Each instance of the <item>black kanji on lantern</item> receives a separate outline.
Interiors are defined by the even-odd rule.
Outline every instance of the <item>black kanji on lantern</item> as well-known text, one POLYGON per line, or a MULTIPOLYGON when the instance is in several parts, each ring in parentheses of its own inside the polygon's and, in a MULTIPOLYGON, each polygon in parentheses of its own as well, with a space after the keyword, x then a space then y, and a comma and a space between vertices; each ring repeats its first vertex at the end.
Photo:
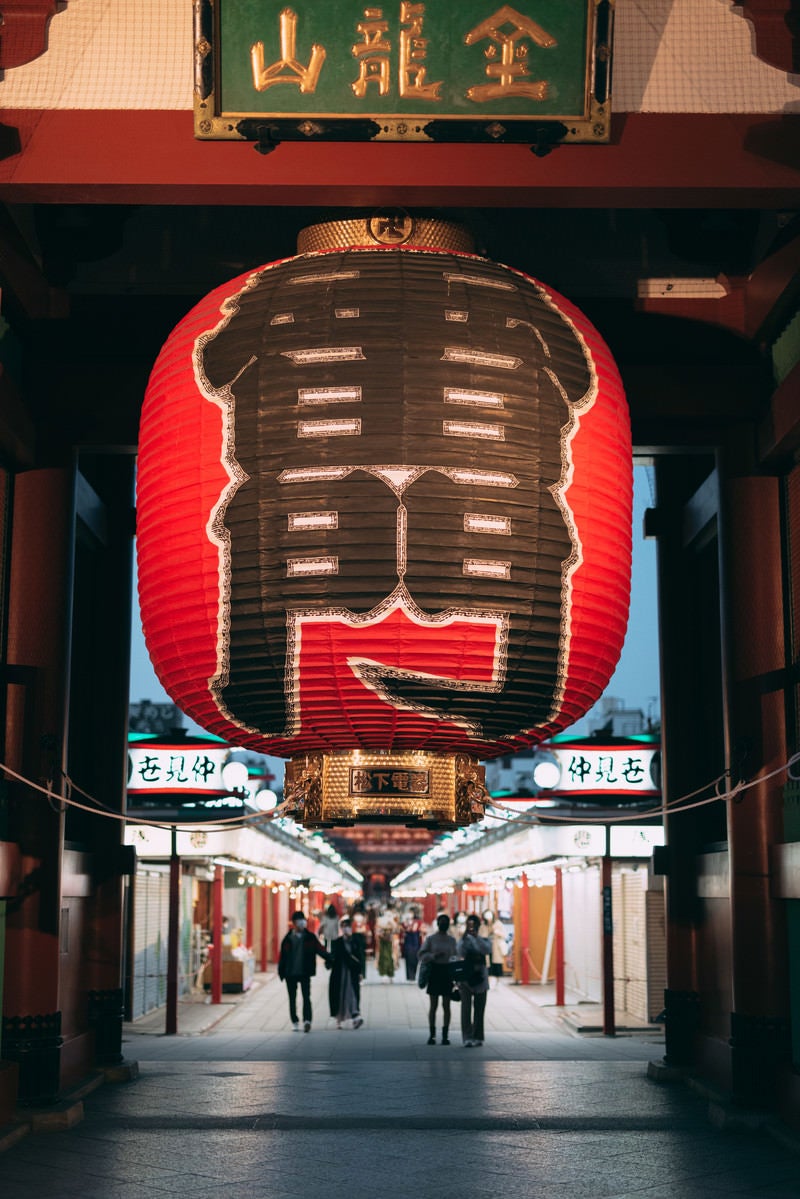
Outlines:
POLYGON ((566 571, 578 548, 562 498, 567 442, 576 414, 594 398, 596 378, 590 355, 572 324, 534 282, 484 259, 407 250, 354 250, 301 257, 259 272, 225 307, 222 322, 197 339, 194 362, 202 388, 224 412, 222 457, 232 482, 212 518, 212 532, 224 552, 227 576, 224 667, 213 685, 219 704, 239 725, 279 736, 287 729, 287 673, 293 660, 287 612, 326 613, 358 619, 398 602, 423 623, 446 613, 496 613, 504 630, 503 665, 497 686, 478 686, 374 667, 374 687, 401 704, 466 724, 488 740, 548 721, 555 706, 565 625, 566 571))

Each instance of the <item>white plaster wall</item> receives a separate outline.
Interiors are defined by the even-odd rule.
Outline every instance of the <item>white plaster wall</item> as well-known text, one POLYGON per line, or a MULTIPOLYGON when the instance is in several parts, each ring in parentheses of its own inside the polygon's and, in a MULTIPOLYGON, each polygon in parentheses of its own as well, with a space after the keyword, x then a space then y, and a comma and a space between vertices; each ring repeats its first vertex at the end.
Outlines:
MULTIPOLYGON (((192 0, 66 0, 65 7, 50 20, 48 52, 32 63, 7 71, 0 84, 0 108, 186 110, 192 109, 192 0)), ((612 109, 621 112, 774 113, 800 111, 800 75, 790 76, 758 59, 753 52, 753 28, 731 0, 617 0, 612 109)))

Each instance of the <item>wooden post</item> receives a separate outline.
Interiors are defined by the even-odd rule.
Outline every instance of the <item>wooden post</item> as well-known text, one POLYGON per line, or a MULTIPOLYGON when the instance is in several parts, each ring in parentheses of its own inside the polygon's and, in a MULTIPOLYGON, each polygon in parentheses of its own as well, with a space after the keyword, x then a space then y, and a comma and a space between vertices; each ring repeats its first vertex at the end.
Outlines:
POLYGON ((272 895, 271 916, 272 914, 271 933, 272 959, 276 964, 279 959, 279 908, 280 896, 278 890, 273 890, 272 895))
POLYGON ((266 972, 268 964, 268 931, 269 909, 268 899, 270 892, 268 886, 264 885, 260 890, 261 899, 260 910, 260 951, 259 958, 261 971, 266 972))
POLYGON ((245 930, 245 944, 247 949, 252 949, 254 940, 254 888, 248 884, 246 891, 246 907, 245 930))
POLYGON ((169 882, 167 960, 167 982, 165 1035, 173 1035, 177 1034, 177 1013, 179 982, 179 930, 181 863, 177 851, 177 828, 173 825, 171 829, 171 848, 169 882))
POLYGON ((727 803, 728 831, 732 984, 731 1047, 732 1091, 736 1102, 771 1107, 791 1070, 791 1016, 786 919, 790 904, 775 897, 770 857, 772 848, 786 839, 783 824, 783 777, 778 771, 789 755, 786 733, 786 697, 781 684, 765 685, 765 680, 785 677, 784 615, 781 582, 781 530, 779 480, 771 477, 737 476, 738 465, 732 452, 723 479, 723 565, 730 724, 730 761, 747 779, 764 776, 747 791, 742 802, 727 803))
POLYGON ((606 828, 606 853, 602 860, 602 953, 603 975, 603 1034, 607 1036, 616 1036, 615 1016, 613 945, 612 876, 612 862, 609 850, 610 828, 606 828))
MULTIPOLYGON (((74 574, 72 551, 75 516, 75 481, 72 469, 25 470, 15 478, 11 564, 9 580, 7 662, 19 668, 16 686, 9 688, 5 725, 4 761, 21 774, 34 779, 52 779, 56 794, 61 792, 63 772, 67 769, 65 742, 72 615, 71 602, 74 574)), ((5 974, 3 1000, 3 1051, 6 1058, 19 1063, 19 1098, 27 1102, 51 1102, 59 1092, 61 1063, 60 951, 67 930, 61 927, 61 879, 65 816, 57 802, 34 801, 24 784, 7 782, 9 820, 7 838, 21 846, 20 875, 32 884, 23 902, 7 904, 5 939, 5 974)))
POLYGON ((530 985, 530 957, 529 934, 529 889, 527 876, 524 872, 521 877, 520 914, 520 959, 521 981, 522 985, 530 985))
POLYGON ((211 979, 211 1003, 216 1004, 221 1003, 222 991, 222 958, 224 872, 224 867, 216 864, 213 886, 213 931, 211 960, 212 964, 211 979))
POLYGON ((562 867, 555 867, 554 903, 555 911, 555 1002, 557 1006, 564 1006, 565 1002, 564 967, 564 932, 563 909, 563 888, 562 867))

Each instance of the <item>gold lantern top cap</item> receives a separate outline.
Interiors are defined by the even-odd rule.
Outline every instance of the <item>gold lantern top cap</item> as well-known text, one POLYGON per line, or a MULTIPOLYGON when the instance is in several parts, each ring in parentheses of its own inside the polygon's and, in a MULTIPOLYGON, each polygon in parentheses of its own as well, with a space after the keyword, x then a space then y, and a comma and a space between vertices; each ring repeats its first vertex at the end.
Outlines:
POLYGON ((466 253, 475 253, 473 237, 464 227, 453 221, 438 217, 413 215, 400 208, 383 208, 368 215, 327 221, 304 228, 298 233, 297 254, 318 252, 332 249, 371 246, 417 246, 466 253))

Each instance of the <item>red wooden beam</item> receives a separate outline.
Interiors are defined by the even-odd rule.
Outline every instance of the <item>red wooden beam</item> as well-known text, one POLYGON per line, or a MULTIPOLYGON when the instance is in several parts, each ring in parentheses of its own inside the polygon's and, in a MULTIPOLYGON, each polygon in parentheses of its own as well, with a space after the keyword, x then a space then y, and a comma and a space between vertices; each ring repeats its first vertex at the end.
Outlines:
POLYGON ((745 330, 748 336, 761 339, 769 334, 769 324, 776 315, 779 319, 787 319, 793 312, 792 304, 795 284, 800 274, 800 235, 787 242, 758 265, 747 281, 746 309, 747 325, 745 330), (786 297, 786 304, 780 303, 782 297, 786 297))
POLYGON ((796 0, 745 0, 742 6, 745 17, 752 22, 755 30, 756 52, 762 60, 789 73, 799 72, 800 68, 800 6, 796 0))
POLYGON ((194 139, 191 112, 53 110, 31 111, 0 109, 0 121, 19 129, 22 151, 0 162, 0 202, 344 206, 587 207, 796 207, 800 193, 800 157, 797 116, 722 114, 620 114, 614 119, 612 141, 607 145, 564 145, 537 159, 525 145, 446 145, 375 143, 283 143, 265 159, 249 142, 205 142, 194 139))
POLYGON ((637 301, 637 309, 644 312, 656 313, 720 326, 744 337, 745 324, 746 281, 742 279, 728 279, 723 277, 718 281, 726 287, 726 294, 718 298, 706 298, 686 296, 659 296, 645 297, 637 301))
POLYGON ((32 61, 45 52, 47 41, 47 28, 50 20, 56 11, 56 0, 2 0, 2 24, 0 28, 0 69, 4 70, 20 66, 32 61))

